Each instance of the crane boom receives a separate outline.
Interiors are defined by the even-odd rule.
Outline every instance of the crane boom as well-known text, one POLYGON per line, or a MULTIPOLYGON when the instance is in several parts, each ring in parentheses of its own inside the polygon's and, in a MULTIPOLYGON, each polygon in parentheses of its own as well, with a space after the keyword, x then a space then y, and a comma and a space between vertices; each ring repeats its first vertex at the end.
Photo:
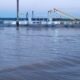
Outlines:
POLYGON ((58 12, 68 17, 70 17, 75 20, 76 20, 76 17, 73 16, 68 14, 69 13, 66 13, 58 9, 54 8, 54 10, 53 8, 54 12, 58 12))
POLYGON ((74 20, 78 19, 77 18, 71 15, 69 15, 69 14, 62 11, 58 9, 54 8, 53 9, 48 11, 48 14, 51 14, 53 12, 57 12, 65 16, 69 17, 74 20))

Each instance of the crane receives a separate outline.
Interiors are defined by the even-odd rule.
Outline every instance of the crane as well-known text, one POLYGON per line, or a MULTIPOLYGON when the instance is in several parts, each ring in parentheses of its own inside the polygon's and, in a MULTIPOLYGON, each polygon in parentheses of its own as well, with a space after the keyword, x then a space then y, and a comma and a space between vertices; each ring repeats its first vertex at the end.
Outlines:
POLYGON ((76 17, 73 16, 60 10, 55 8, 54 9, 53 8, 54 12, 58 12, 66 16, 67 17, 69 17, 73 19, 74 20, 76 20, 76 17))
POLYGON ((51 13, 54 12, 54 13, 57 12, 60 14, 70 18, 74 21, 76 21, 77 18, 71 15, 69 15, 69 14, 62 11, 58 9, 54 8, 53 9, 48 11, 48 13, 49 17, 51 13))

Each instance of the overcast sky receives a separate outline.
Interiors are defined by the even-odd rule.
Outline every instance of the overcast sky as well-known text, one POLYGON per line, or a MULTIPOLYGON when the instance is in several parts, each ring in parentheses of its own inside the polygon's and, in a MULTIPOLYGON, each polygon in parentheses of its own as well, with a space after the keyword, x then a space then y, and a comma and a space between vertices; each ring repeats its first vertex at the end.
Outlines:
MULTIPOLYGON (((66 12, 73 14, 78 14, 79 16, 79 12, 78 12, 80 8, 80 0, 20 0, 20 13, 22 13, 22 14, 26 12, 27 11, 36 10, 34 11, 39 11, 43 12, 51 9, 55 7, 56 8, 60 9, 66 12)), ((0 16, 9 16, 16 15, 16 0, 0 0, 0 16)))

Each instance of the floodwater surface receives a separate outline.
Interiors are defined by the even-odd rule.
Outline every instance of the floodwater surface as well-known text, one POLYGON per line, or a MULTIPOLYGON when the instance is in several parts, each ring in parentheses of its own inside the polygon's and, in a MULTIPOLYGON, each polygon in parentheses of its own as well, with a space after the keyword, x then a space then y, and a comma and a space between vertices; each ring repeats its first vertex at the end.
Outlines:
POLYGON ((80 28, 50 28, 46 27, 42 28, 32 27, 20 27, 17 31, 15 27, 0 27, 0 80, 80 80, 80 28))

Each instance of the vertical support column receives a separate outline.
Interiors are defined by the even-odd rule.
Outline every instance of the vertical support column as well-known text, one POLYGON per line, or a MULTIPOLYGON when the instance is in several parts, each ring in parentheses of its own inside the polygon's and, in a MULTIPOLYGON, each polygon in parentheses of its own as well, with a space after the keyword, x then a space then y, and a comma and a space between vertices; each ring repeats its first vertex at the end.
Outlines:
POLYGON ((32 11, 32 18, 34 18, 34 11, 32 11))
POLYGON ((19 24, 19 0, 17 0, 17 16, 16 25, 18 28, 19 24))
POLYGON ((34 19, 33 21, 34 15, 34 11, 32 11, 32 16, 31 21, 33 25, 34 19))
POLYGON ((27 11, 26 15, 27 27, 29 24, 29 15, 27 11))

